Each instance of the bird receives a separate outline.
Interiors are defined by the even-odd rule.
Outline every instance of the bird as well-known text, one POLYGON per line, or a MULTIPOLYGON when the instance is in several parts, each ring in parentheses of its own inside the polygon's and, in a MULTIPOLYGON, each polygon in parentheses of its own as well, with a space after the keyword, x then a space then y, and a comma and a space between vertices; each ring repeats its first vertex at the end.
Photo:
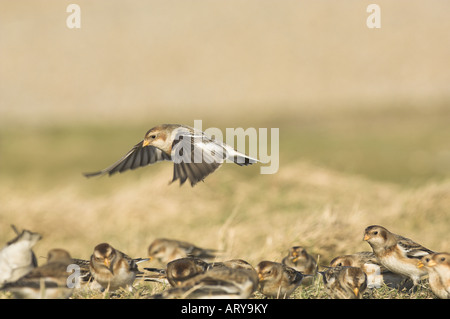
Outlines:
POLYGON ((267 297, 287 299, 301 283, 304 277, 302 273, 281 263, 265 260, 260 262, 259 262, 255 269, 257 270, 259 281, 259 289, 261 293, 267 297))
POLYGON ((207 271, 209 264, 201 259, 194 257, 186 257, 182 258, 176 259, 168 263, 166 267, 166 277, 171 286, 183 286, 186 281, 194 277, 207 271))
POLYGON ((171 161, 174 163, 173 168, 173 177, 171 183, 179 180, 180 186, 184 184, 188 178, 192 187, 219 168, 225 160, 231 161, 241 166, 247 166, 258 162, 258 160, 237 151, 230 146, 217 140, 208 137, 204 132, 185 125, 175 124, 163 124, 152 128, 146 132, 142 141, 138 143, 121 158, 110 166, 100 171, 83 174, 87 177, 106 175, 111 175, 115 173, 134 169, 156 163, 162 161, 171 161))
POLYGON ((151 297, 153 299, 171 299, 178 298, 201 299, 245 299, 250 297, 258 288, 258 277, 255 269, 249 268, 243 264, 235 263, 233 261, 210 267, 204 272, 202 272, 183 281, 182 285, 175 286, 151 297), (225 266, 227 263, 230 267, 225 266))
POLYGON ((6 283, 1 289, 9 291, 17 298, 26 299, 68 299, 72 294, 74 289, 69 287, 68 282, 70 274, 68 267, 72 262, 71 255, 64 249, 57 248, 49 250, 47 256, 47 260, 46 264, 35 268, 15 282, 6 283))
MULTIPOLYGON (((91 261, 89 260, 78 258, 72 258, 72 264, 78 266, 80 284, 85 284, 89 285, 89 289, 104 289, 94 278, 91 273, 90 265, 91 261)), ((123 252, 119 251, 123 256, 130 264, 133 263, 138 264, 150 260, 150 258, 132 258, 123 252)), ((137 277, 141 276, 142 279, 141 272, 137 273, 137 277)))
POLYGON ((424 256, 418 263, 417 266, 420 268, 425 268, 428 272, 428 278, 430 287, 432 291, 438 298, 443 299, 450 299, 450 254, 445 252, 441 252, 439 253, 435 253, 424 256))
POLYGON ((149 245, 148 250, 148 256, 153 259, 156 259, 165 264, 173 260, 186 257, 195 257, 207 260, 210 260, 216 258, 219 252, 214 249, 208 249, 199 247, 191 243, 174 239, 162 238, 157 238, 149 245))
POLYGON ((331 299, 361 299, 363 293, 367 287, 367 276, 362 269, 358 267, 340 266, 336 267, 331 267, 324 271, 319 272, 322 276, 324 285, 327 292, 331 299))
POLYGON ((283 264, 303 273, 303 274, 314 275, 317 270, 317 263, 313 256, 310 255, 304 247, 300 246, 292 246, 288 251, 288 255, 283 258, 282 261, 283 264))
POLYGON ((23 276, 28 273, 38 265, 36 257, 32 249, 37 242, 43 238, 40 234, 26 230, 19 232, 14 225, 11 226, 16 233, 16 237, 9 241, 0 251, 0 285, 7 282, 14 282, 23 276))
POLYGON ((248 262, 242 259, 229 259, 231 260, 227 260, 219 262, 213 262, 208 265, 208 270, 211 269, 215 268, 224 267, 234 269, 244 269, 256 272, 255 268, 248 262))
POLYGON ((136 262, 106 242, 96 245, 90 259, 90 264, 89 266, 92 277, 100 284, 103 289, 110 291, 114 291, 120 288, 123 288, 131 291, 132 285, 136 279, 136 275, 140 273, 136 262))
POLYGON ((185 257, 170 261, 164 269, 158 268, 144 268, 144 270, 154 273, 154 275, 145 274, 143 277, 145 281, 153 281, 170 284, 173 287, 177 287, 184 286, 187 281, 194 277, 213 269, 225 268, 232 269, 241 269, 250 270, 256 272, 252 265, 243 259, 234 259, 218 262, 208 263, 202 259, 194 257, 185 257))
POLYGON ((344 266, 359 267, 367 274, 367 284, 368 288, 380 288, 384 283, 389 287, 400 289, 404 287, 409 287, 405 285, 407 277, 391 272, 379 262, 373 251, 362 251, 351 254, 338 256, 332 259, 329 266, 332 267, 344 266))
POLYGON ((409 277, 413 281, 413 286, 417 286, 420 283, 421 277, 427 274, 426 270, 421 269, 417 267, 417 262, 424 256, 434 252, 427 248, 426 248, 410 239, 393 233, 386 229, 385 227, 377 225, 371 225, 366 228, 364 232, 364 236, 363 240, 368 242, 376 256, 382 265, 392 272, 409 277))

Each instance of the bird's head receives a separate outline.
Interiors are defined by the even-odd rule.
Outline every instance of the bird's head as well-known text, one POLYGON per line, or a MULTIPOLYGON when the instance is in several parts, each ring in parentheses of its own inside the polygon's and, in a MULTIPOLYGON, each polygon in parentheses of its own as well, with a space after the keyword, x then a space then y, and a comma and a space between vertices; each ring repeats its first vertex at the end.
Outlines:
POLYGON ((113 247, 106 243, 101 243, 103 244, 100 244, 95 247, 93 255, 94 259, 103 264, 108 268, 110 268, 111 264, 112 261, 116 254, 115 249, 114 251, 113 247))
POLYGON ((169 153, 170 153, 171 144, 169 140, 168 135, 167 129, 158 126, 151 129, 145 134, 143 142, 143 147, 151 145, 169 153))
POLYGON ((364 236, 363 240, 368 242, 373 248, 374 244, 376 246, 380 246, 384 244, 387 240, 388 234, 388 230, 385 228, 381 226, 377 225, 373 225, 371 226, 370 226, 365 229, 364 236))

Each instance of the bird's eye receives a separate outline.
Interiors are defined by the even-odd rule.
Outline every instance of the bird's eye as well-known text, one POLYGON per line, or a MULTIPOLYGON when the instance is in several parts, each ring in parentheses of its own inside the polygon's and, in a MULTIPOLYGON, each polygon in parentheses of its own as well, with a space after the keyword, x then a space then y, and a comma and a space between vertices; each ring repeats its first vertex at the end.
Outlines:
POLYGON ((445 257, 441 257, 441 260, 442 262, 445 261, 445 257))
POLYGON ((151 135, 150 137, 153 139, 157 138, 156 137, 156 135, 151 135))
POLYGON ((342 262, 341 262, 337 264, 338 268, 340 266, 343 266, 342 262))
POLYGON ((378 234, 378 231, 374 231, 373 234, 376 235, 378 234))

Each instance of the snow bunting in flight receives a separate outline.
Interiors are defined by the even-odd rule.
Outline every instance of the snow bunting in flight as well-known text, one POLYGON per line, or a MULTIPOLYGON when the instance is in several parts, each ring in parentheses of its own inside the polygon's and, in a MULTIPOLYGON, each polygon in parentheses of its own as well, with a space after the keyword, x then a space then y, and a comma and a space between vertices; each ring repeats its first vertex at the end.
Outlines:
POLYGON ((83 174, 87 177, 107 174, 111 175, 118 172, 122 172, 153 164, 160 161, 168 160, 174 162, 173 178, 171 182, 179 180, 181 186, 188 178, 192 186, 203 180, 222 165, 225 160, 231 161, 241 166, 246 166, 256 163, 258 160, 237 151, 227 144, 220 142, 209 137, 203 132, 188 126, 176 124, 162 124, 151 129, 146 133, 143 140, 137 144, 119 160, 110 166, 100 171, 91 173, 83 174))

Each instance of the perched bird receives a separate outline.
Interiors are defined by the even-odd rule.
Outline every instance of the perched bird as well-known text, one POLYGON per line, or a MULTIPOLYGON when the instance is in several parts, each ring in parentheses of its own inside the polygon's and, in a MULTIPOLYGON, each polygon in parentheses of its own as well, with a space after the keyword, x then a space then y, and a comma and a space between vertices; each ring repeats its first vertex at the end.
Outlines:
POLYGON ((213 249, 207 249, 198 247, 191 243, 183 241, 173 239, 161 238, 157 238, 149 245, 148 250, 148 256, 153 259, 154 258, 165 264, 173 260, 186 257, 194 257, 203 259, 208 260, 213 259, 217 257, 218 251, 213 249))
POLYGON ((117 172, 121 173, 129 169, 133 169, 166 160, 174 162, 173 178, 171 182, 179 180, 181 186, 188 178, 192 187, 220 167, 225 160, 231 161, 241 166, 253 164, 257 162, 257 160, 238 152, 228 145, 210 138, 203 132, 188 126, 176 124, 162 124, 147 131, 143 140, 134 146, 131 150, 115 163, 101 171, 83 174, 87 177, 106 174, 111 175, 117 172))
POLYGON ((290 267, 286 266, 281 263, 269 261, 261 261, 255 268, 258 274, 259 282, 259 291, 267 297, 280 298, 288 298, 301 283, 304 277, 303 274, 290 267))
POLYGON ((421 277, 427 274, 426 270, 417 267, 417 262, 424 256, 434 252, 409 239, 393 233, 381 226, 373 225, 366 228, 364 234, 364 240, 367 241, 372 248, 375 255, 384 267, 391 271, 408 277, 413 281, 413 285, 416 286, 420 281, 421 277))
POLYGON ((362 252, 357 252, 353 254, 337 256, 330 263, 330 267, 348 266, 361 268, 367 274, 367 284, 368 288, 380 288, 384 284, 390 287, 400 289, 405 288, 411 288, 411 286, 405 286, 406 280, 409 278, 402 275, 394 273, 390 271, 380 263, 373 252, 364 251, 362 252))
POLYGON ((177 259, 168 263, 166 267, 166 273, 167 279, 171 286, 183 286, 186 281, 194 277, 207 271, 209 264, 201 259, 193 257, 187 257, 183 258, 177 259))
POLYGON ((145 281, 149 281, 166 282, 175 287, 183 286, 192 278, 213 269, 225 268, 230 269, 241 269, 250 270, 256 273, 256 272, 252 265, 241 259, 235 259, 219 262, 207 263, 202 259, 194 257, 185 257, 183 258, 176 259, 168 263, 165 269, 153 268, 145 268, 143 269, 156 274, 154 275, 145 274, 143 277, 145 281))
POLYGON ((232 269, 244 269, 256 272, 255 268, 248 262, 242 259, 230 259, 232 260, 228 260, 220 262, 214 262, 209 264, 208 266, 208 270, 211 269, 215 268, 224 267, 232 269))
MULTIPOLYGON (((90 268, 90 260, 81 259, 77 258, 72 258, 72 263, 78 266, 79 267, 80 277, 79 277, 82 284, 88 284, 86 283, 94 284, 90 287, 92 288, 100 288, 101 290, 101 286, 96 282, 91 273, 90 268)), ((130 264, 133 263, 137 264, 150 260, 150 258, 132 258, 124 253, 120 251, 119 251, 123 256, 130 264)), ((140 274, 139 272, 138 275, 140 274)))
POLYGON ((425 268, 428 272, 428 278, 431 290, 435 295, 441 299, 450 299, 450 253, 440 252, 442 253, 435 253, 424 256, 418 263, 418 268, 425 268))
POLYGON ((294 246, 289 249, 288 255, 283 258, 282 261, 283 264, 296 270, 301 272, 303 274, 314 275, 317 270, 317 263, 313 256, 308 253, 306 249, 300 246, 294 246))
POLYGON ((202 299, 210 299, 214 298, 225 299, 245 299, 250 297, 256 290, 258 286, 258 277, 255 269, 242 268, 238 267, 234 268, 227 267, 223 265, 213 267, 206 271, 190 278, 184 281, 182 285, 166 290, 159 294, 153 295, 151 299, 170 299, 179 298, 202 299))
POLYGON ((361 299, 363 293, 367 287, 367 276, 361 268, 357 267, 340 266, 338 267, 331 267, 323 272, 318 272, 322 274, 325 288, 331 299, 361 299))
POLYGON ((12 282, 17 280, 29 272, 34 268, 37 267, 37 260, 32 248, 42 237, 40 234, 25 230, 19 233, 16 228, 12 226, 17 236, 6 244, 0 251, 0 285, 6 282, 12 282))
POLYGON ((68 298, 73 294, 73 289, 68 286, 68 281, 70 274, 68 267, 72 262, 70 255, 65 249, 51 249, 48 253, 47 263, 39 267, 33 269, 27 274, 15 282, 6 283, 1 289, 9 291, 17 298, 28 299, 63 299, 68 298))
POLYGON ((130 290, 137 274, 140 272, 135 261, 114 248, 107 243, 101 243, 96 246, 90 259, 90 272, 93 278, 105 289, 112 291, 122 288, 130 290))

